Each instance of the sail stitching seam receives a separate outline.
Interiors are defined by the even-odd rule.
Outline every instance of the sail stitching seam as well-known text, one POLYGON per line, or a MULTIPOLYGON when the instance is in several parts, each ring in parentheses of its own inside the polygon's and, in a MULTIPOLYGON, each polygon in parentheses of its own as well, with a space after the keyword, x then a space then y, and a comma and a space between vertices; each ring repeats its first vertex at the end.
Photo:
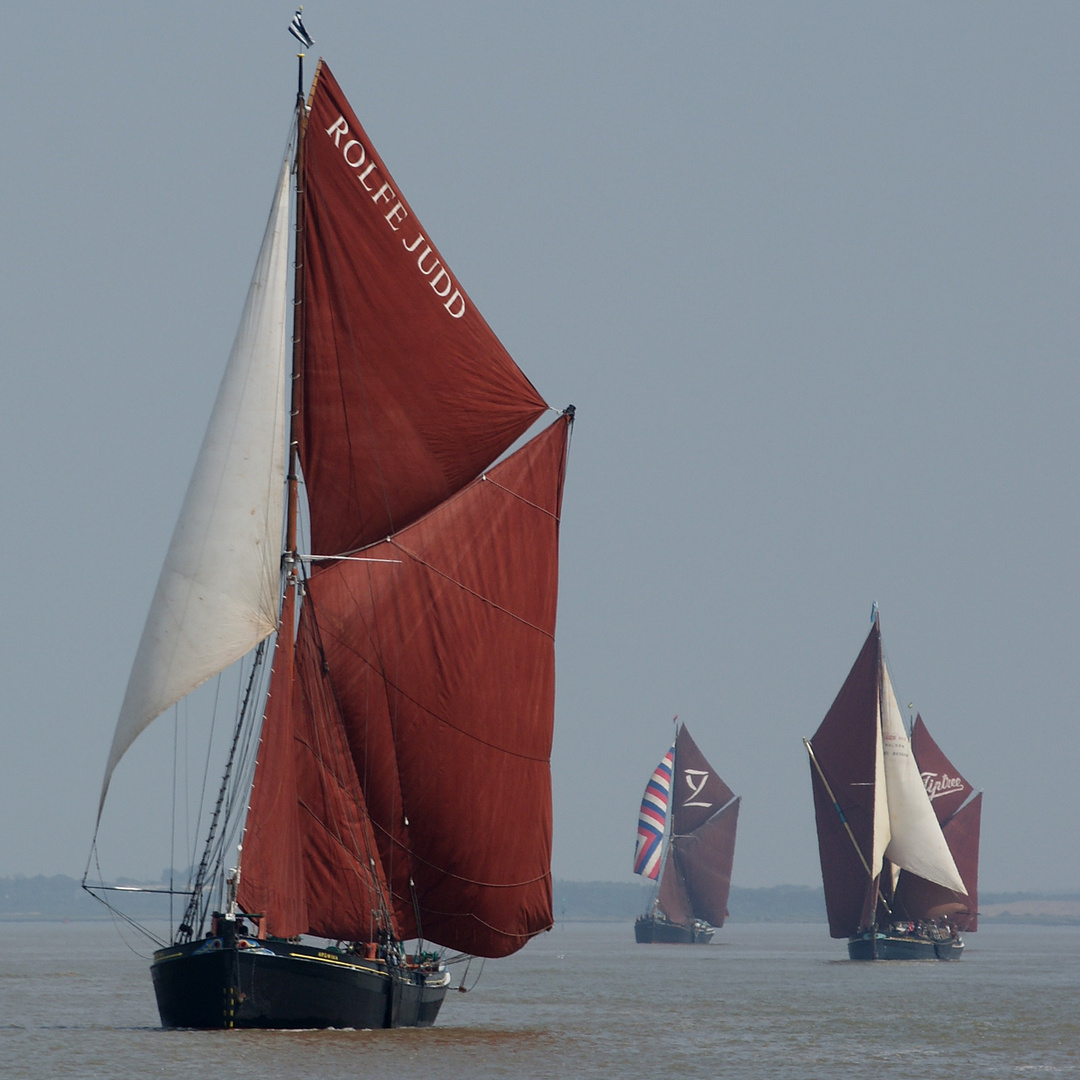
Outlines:
MULTIPOLYGON (((360 825, 360 836, 354 838, 355 852, 357 856, 361 855, 358 840, 362 841, 363 855, 370 863, 365 869, 368 875, 367 886, 380 906, 385 909, 382 913, 393 926, 393 915, 385 901, 381 882, 371 868, 376 852, 369 849, 368 837, 360 825)), ((335 713, 340 724, 342 712, 336 689, 330 681, 316 677, 315 682, 327 713, 335 713)), ((300 736, 296 736, 315 754, 325 772, 330 772, 342 790, 352 799, 345 778, 338 775, 336 771, 328 768, 321 754, 300 736)), ((308 608, 316 637, 316 646, 325 664, 325 654, 321 639, 321 630, 314 605, 309 604, 308 608)), ((374 823, 367 809, 365 800, 363 806, 364 815, 370 825, 374 823)), ((348 848, 341 837, 334 837, 347 852, 348 848)), ((359 776, 353 772, 362 795, 363 789, 359 776)), ((347 752, 346 760, 350 761, 355 769, 355 762, 347 752)), ((318 818, 305 804, 305 808, 318 822, 318 818)), ((373 834, 370 841, 376 843, 373 834)), ((300 677, 303 685, 304 680, 301 672, 300 677)), ((355 826, 349 826, 351 832, 355 826)))
POLYGON ((526 498, 519 493, 508 488, 496 481, 491 479, 486 474, 481 477, 482 481, 490 484, 514 498, 535 509, 556 521, 559 521, 558 515, 546 508, 526 498))
POLYGON ((489 741, 453 723, 445 717, 433 711, 407 692, 378 665, 373 663, 371 659, 358 651, 339 635, 334 635, 334 639, 337 643, 383 679, 385 683, 427 716, 479 744, 506 755, 543 764, 549 763, 550 758, 523 753, 489 741))
POLYGON ((395 538, 390 538, 388 542, 415 562, 492 608, 505 614, 511 618, 550 639, 554 641, 554 634, 518 615, 468 586, 425 560, 418 554, 407 548, 395 538))
MULTIPOLYGON (((393 844, 399 847, 413 859, 435 870, 442 875, 470 884, 486 888, 510 889, 524 887, 546 879, 550 876, 550 870, 531 879, 518 882, 504 883, 489 882, 462 876, 446 869, 437 864, 418 855, 403 843, 391 832, 378 822, 372 820, 372 825, 387 836, 393 844)), ((454 913, 444 912, 440 914, 449 915, 454 913)))
POLYGON ((474 920, 478 923, 494 933, 508 938, 529 940, 534 937, 553 928, 554 923, 550 923, 536 930, 525 933, 517 933, 501 929, 483 920, 473 912, 454 912, 440 911, 433 909, 427 909, 430 914, 447 918, 466 918, 474 920))

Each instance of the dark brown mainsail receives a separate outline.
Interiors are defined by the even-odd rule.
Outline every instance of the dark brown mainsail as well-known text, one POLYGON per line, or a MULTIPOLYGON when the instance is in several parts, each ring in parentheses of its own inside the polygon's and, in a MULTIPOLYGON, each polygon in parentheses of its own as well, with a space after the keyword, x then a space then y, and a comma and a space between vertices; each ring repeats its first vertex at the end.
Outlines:
POLYGON ((854 664, 812 740, 811 774, 820 857, 830 932, 833 937, 850 937, 872 917, 878 875, 870 870, 874 844, 875 787, 878 738, 873 718, 880 690, 881 635, 876 620, 854 664))
POLYGON ((721 928, 726 918, 740 801, 704 757, 683 724, 676 737, 672 789, 671 833, 668 853, 658 893, 658 907, 671 922, 686 923, 694 918, 721 928))
POLYGON ((301 388, 297 429, 315 556, 293 639, 293 581, 287 589, 243 852, 240 904, 265 915, 265 929, 278 937, 309 933, 347 940, 372 940, 380 930, 399 938, 419 937, 481 956, 504 956, 552 925, 550 756, 554 709, 554 654, 560 510, 572 409, 500 464, 483 471, 548 408, 489 329, 443 261, 374 150, 324 64, 313 86, 302 159, 303 295, 298 298, 301 388))

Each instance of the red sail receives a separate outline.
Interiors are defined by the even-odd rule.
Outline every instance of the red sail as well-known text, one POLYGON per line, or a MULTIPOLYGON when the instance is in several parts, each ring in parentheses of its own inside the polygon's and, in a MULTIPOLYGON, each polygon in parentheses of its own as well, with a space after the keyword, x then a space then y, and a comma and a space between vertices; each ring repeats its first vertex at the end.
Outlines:
MULTIPOLYGON (((265 930, 281 937, 301 932, 369 942, 379 929, 487 956, 509 954, 552 923, 550 757, 553 722, 558 526, 570 420, 566 415, 485 476, 479 477, 548 407, 499 343, 423 230, 326 67, 320 65, 308 112, 298 177, 302 247, 297 276, 297 436, 315 556, 363 554, 363 559, 316 560, 295 634, 281 633, 247 826, 240 900, 245 910, 266 912, 265 930)), ((293 626, 291 590, 280 625, 293 626)))
POLYGON ((387 911, 388 888, 341 723, 302 617, 298 649, 292 649, 293 595, 291 588, 286 595, 277 649, 244 842, 243 863, 239 901, 245 911, 264 914, 261 931, 280 937, 309 933, 334 939, 374 940, 378 929, 398 931, 387 911))
POLYGON ((911 738, 912 750, 949 848, 968 892, 966 897, 911 874, 902 873, 898 883, 894 908, 909 919, 929 919, 948 914, 961 932, 977 931, 977 887, 982 794, 973 794, 974 789, 958 772, 930 735, 920 715, 916 719, 911 738))
POLYGON ((857 932, 873 913, 873 883, 864 864, 872 858, 873 846, 875 777, 881 645, 879 624, 876 620, 844 684, 810 743, 812 755, 810 764, 820 856, 830 932, 833 937, 847 937, 857 932))
POLYGON ((691 834, 674 838, 677 857, 694 917, 705 921, 718 928, 723 926, 727 913, 727 902, 729 897, 740 799, 734 798, 731 802, 691 834))
POLYGON ((695 918, 721 928, 726 917, 734 850, 739 801, 709 763, 683 725, 677 733, 672 784, 672 835, 658 895, 659 907, 673 922, 686 923, 695 918))
POLYGON ((393 909, 404 937, 420 935, 449 947, 485 956, 506 955, 552 924, 550 754, 553 726, 558 526, 569 423, 566 416, 442 506, 388 540, 365 550, 363 557, 384 562, 339 561, 312 578, 302 631, 320 651, 322 667, 338 708, 391 887, 393 909))
POLYGON ((734 794, 711 766, 683 725, 679 730, 676 741, 672 788, 672 831, 674 835, 691 833, 734 798, 734 794))
POLYGON ((980 836, 982 795, 980 791, 944 825, 943 832, 969 894, 961 898, 967 913, 964 921, 956 920, 961 931, 973 932, 978 929, 978 867, 980 836))
POLYGON ((238 899, 244 911, 263 914, 262 932, 289 938, 307 930, 306 890, 303 886, 303 849, 298 812, 295 758, 293 750, 292 701, 294 690, 294 647, 292 629, 295 617, 294 590, 288 589, 285 596, 279 626, 289 630, 278 635, 244 839, 242 871, 238 899))
POLYGON ((678 864, 677 854, 675 844, 669 846, 661 876, 657 899, 658 906, 663 915, 672 922, 687 926, 695 916, 683 877, 678 864))
POLYGON ((911 748, 939 823, 943 824, 970 798, 974 789, 958 772, 930 735, 920 715, 916 717, 911 736, 911 748))
POLYGON ((308 495, 313 549, 318 554, 342 554, 382 539, 413 522, 467 484, 523 434, 548 407, 498 341, 433 244, 361 126, 328 68, 322 63, 316 76, 304 141, 303 252, 305 287, 300 313, 304 346, 299 424, 301 456, 308 495))

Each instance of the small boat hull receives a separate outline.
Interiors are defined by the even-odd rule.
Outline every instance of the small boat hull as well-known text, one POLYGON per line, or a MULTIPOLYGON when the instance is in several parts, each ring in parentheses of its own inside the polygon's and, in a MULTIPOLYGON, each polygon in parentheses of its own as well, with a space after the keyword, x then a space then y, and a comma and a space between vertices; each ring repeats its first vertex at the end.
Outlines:
POLYGON ((640 916, 635 923, 635 935, 637 943, 692 944, 710 944, 715 929, 702 923, 687 925, 679 924, 650 916, 640 916))
POLYGON ((384 961, 337 953, 298 944, 241 939, 233 947, 225 946, 220 939, 209 939, 157 951, 151 969, 161 1022, 164 1028, 363 1028, 426 1027, 434 1023, 448 988, 449 974, 412 967, 390 966, 384 961))
POLYGON ((878 932, 868 932, 851 937, 848 942, 849 959, 855 960, 957 960, 961 958, 964 947, 962 939, 949 937, 940 940, 922 935, 898 934, 878 932))

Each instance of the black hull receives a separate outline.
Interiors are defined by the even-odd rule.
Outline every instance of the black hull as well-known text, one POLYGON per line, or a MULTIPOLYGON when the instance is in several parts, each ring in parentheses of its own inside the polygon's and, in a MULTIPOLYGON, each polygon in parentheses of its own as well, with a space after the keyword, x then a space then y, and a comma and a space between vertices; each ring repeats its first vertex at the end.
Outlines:
POLYGON ((875 933, 869 932, 851 937, 848 942, 848 951, 850 960, 960 960, 965 945, 959 937, 938 940, 920 935, 898 935, 879 932, 875 933))
POLYGON ((384 962, 282 942, 255 942, 255 947, 222 947, 220 942, 195 942, 157 951, 151 970, 160 1017, 164 1028, 358 1028, 425 1027, 434 1023, 450 982, 445 972, 424 972, 417 968, 389 966, 384 962))
POLYGON ((683 925, 650 916, 640 916, 635 923, 635 935, 637 943, 692 944, 709 944, 714 934, 714 929, 704 924, 683 925))

